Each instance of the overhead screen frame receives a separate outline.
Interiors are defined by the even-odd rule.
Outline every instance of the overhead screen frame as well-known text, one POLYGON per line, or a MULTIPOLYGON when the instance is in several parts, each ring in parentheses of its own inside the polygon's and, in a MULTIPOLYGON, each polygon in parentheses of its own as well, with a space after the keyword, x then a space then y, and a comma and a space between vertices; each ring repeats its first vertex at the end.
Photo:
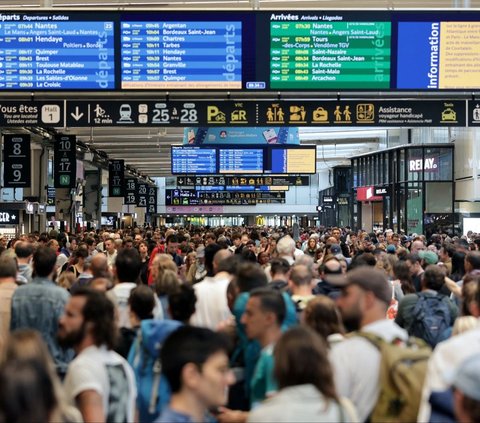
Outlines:
MULTIPOLYGON (((192 91, 268 92, 289 91, 309 92, 316 91, 353 91, 366 92, 379 91, 406 92, 413 91, 428 92, 473 91, 480 89, 480 82, 476 82, 478 86, 466 86, 441 88, 437 86, 431 88, 419 87, 420 82, 416 80, 417 86, 398 86, 400 79, 403 85, 408 85, 402 78, 411 68, 412 63, 407 61, 399 66, 399 54, 405 54, 405 48, 399 48, 399 37, 405 37, 402 42, 410 46, 407 35, 411 33, 425 34, 424 24, 434 23, 445 24, 445 31, 455 31, 455 23, 471 23, 480 35, 480 10, 434 10, 430 11, 404 10, 389 10, 289 11, 233 11, 229 10, 199 11, 172 10, 155 12, 137 10, 133 11, 99 10, 93 14, 85 10, 61 10, 49 11, 27 10, 8 10, 0 12, 0 21, 4 23, 22 22, 23 17, 54 17, 49 22, 84 21, 91 22, 114 22, 114 88, 49 88, 29 87, 8 89, 0 87, 0 92, 59 92, 66 91, 134 93, 157 91, 179 92, 192 91), (241 88, 209 88, 202 87, 138 89, 122 89, 122 46, 121 23, 136 22, 241 22, 242 67, 241 88), (390 73, 390 86, 365 88, 365 84, 345 88, 333 86, 317 86, 313 89, 306 87, 270 87, 271 61, 264 58, 270 56, 270 37, 265 36, 271 22, 294 23, 299 16, 308 17, 303 23, 319 22, 332 24, 346 22, 386 22, 391 24, 390 73), (265 83, 265 89, 259 89, 258 82, 265 83), (247 83, 251 83, 252 90, 246 88, 247 83), (397 73, 402 73, 401 79, 397 73)), ((437 73, 442 71, 441 64, 435 68, 437 73)), ((437 57, 432 46, 431 57, 437 57)), ((452 68, 452 63, 448 62, 445 69, 452 68)), ((433 85, 441 84, 433 77, 433 85)), ((436 41, 442 42, 440 34, 436 41)), ((379 43, 373 48, 382 48, 379 43)), ((466 62, 462 65, 470 66, 466 62)))
MULTIPOLYGON (((189 175, 202 176, 215 175, 230 176, 246 175, 257 176, 264 175, 268 176, 283 175, 311 175, 316 174, 317 167, 316 160, 316 145, 288 145, 268 146, 238 145, 201 146, 175 145, 171 145, 171 175, 189 175), (220 166, 220 150, 232 151, 232 149, 237 150, 262 150, 263 160, 263 172, 252 173, 241 169, 234 171, 221 171, 220 166), (210 172, 197 172, 187 164, 185 166, 186 172, 178 172, 174 170, 174 162, 175 158, 174 151, 183 151, 215 150, 215 169, 210 172), (298 152, 302 150, 308 150, 312 152, 313 163, 309 164, 314 166, 307 172, 303 170, 308 164, 302 161, 302 172, 288 172, 287 168, 285 172, 272 172, 272 161, 274 156, 273 152, 278 152, 285 149, 287 156, 289 151, 294 152, 298 152)), ((297 156, 291 160, 300 160, 297 156)))

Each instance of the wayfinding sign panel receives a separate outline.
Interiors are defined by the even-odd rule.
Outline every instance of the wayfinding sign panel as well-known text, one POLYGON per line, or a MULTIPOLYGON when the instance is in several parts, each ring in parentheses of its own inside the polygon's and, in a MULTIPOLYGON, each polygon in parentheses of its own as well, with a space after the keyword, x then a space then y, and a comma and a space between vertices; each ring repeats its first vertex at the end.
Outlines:
POLYGON ((76 185, 76 137, 73 135, 65 135, 59 134, 55 137, 54 150, 54 188, 74 188, 76 185))
POLYGON ((124 204, 127 205, 136 205, 136 200, 137 182, 136 178, 125 178, 125 191, 124 204))
POLYGON ((125 99, 116 101, 67 101, 66 112, 66 122, 67 126, 165 126, 253 126, 328 126, 332 127, 371 126, 466 126, 466 102, 458 100, 453 101, 443 100, 342 100, 336 101, 332 100, 264 101, 169 101, 130 101, 125 99))
POLYGON ((124 170, 125 172, 124 160, 109 160, 109 197, 124 197, 124 170))
POLYGON ((0 103, 0 126, 5 127, 13 127, 39 125, 42 126, 64 126, 64 120, 63 111, 64 101, 24 101, 2 100, 0 103))
POLYGON ((5 134, 3 137, 4 148, 3 152, 4 158, 4 187, 11 188, 30 187, 31 183, 31 161, 30 138, 30 134, 5 134))

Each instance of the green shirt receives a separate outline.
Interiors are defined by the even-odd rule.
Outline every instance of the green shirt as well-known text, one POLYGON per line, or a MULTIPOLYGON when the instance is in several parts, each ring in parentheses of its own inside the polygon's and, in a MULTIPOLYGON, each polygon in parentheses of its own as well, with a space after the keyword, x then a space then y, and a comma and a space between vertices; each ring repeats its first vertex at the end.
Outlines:
POLYGON ((274 378, 273 372, 274 366, 274 360, 273 353, 274 345, 272 344, 262 349, 260 356, 257 362, 251 382, 251 391, 250 396, 252 409, 256 407, 260 403, 267 398, 267 396, 277 391, 277 384, 274 378))

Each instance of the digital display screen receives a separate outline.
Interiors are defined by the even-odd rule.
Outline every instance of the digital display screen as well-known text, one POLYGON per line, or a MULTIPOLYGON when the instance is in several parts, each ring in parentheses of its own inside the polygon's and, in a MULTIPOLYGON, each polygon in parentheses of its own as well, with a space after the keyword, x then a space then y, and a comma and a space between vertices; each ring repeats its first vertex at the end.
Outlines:
POLYGON ((270 23, 270 89, 344 89, 360 87, 367 89, 390 88, 391 22, 292 22, 275 20, 270 23))
MULTIPOLYGON (((264 174, 272 175, 293 174, 316 174, 316 145, 304 145, 302 146, 264 146, 260 148, 231 146, 210 148, 206 147, 171 146, 172 174, 186 174, 207 175, 216 173, 221 174, 241 175, 232 177, 229 181, 232 185, 249 186, 272 184, 271 176, 263 178, 253 175, 264 174), (243 175, 252 175, 250 178, 243 175)), ((195 179, 203 179, 204 185, 207 185, 209 177, 199 177, 195 179)), ((198 185, 203 181, 199 180, 198 185)))
POLYGON ((294 149, 276 148, 271 151, 271 165, 270 169, 272 174, 284 174, 295 173, 312 174, 316 173, 316 149, 314 146, 311 148, 302 148, 294 149))
POLYGON ((243 173, 250 174, 263 173, 264 166, 263 149, 223 149, 219 149, 219 174, 230 174, 243 173))
POLYGON ((122 89, 242 89, 242 22, 221 21, 217 22, 173 21, 163 22, 121 22, 121 37, 122 77, 121 81, 122 89))
POLYGON ((115 89, 114 30, 114 22, 110 20, 96 21, 91 19, 85 20, 74 20, 71 16, 60 14, 15 14, 4 14, 0 26, 0 89, 17 90, 68 90, 72 89, 111 90, 115 89))
POLYGON ((480 37, 480 22, 450 22, 432 21, 430 22, 400 22, 398 26, 398 39, 397 88, 402 89, 417 89, 426 90, 480 88, 480 68, 478 64, 480 37))
MULTIPOLYGON (((55 11, 5 11, 0 13, 0 91, 121 91, 125 92, 158 90, 163 91, 347 91, 403 90, 418 91, 467 90, 480 88, 480 69, 478 62, 480 39, 480 10, 437 10, 303 11, 229 10, 207 11, 117 11, 55 11)), ((247 119, 247 111, 232 111, 231 120, 241 124, 247 119)), ((270 133, 263 134, 267 143, 282 143, 281 134, 270 133)), ((226 123, 223 114, 211 112, 209 123, 219 124, 226 123)), ((277 116, 272 109, 268 122, 281 127, 282 115, 277 116)), ((307 119, 302 110, 297 110, 294 118, 299 121, 307 119)), ((229 143, 223 133, 219 132, 218 139, 229 143)))
POLYGON ((171 166, 172 174, 213 174, 217 173, 216 149, 211 148, 202 149, 197 147, 181 147, 171 146, 171 166))

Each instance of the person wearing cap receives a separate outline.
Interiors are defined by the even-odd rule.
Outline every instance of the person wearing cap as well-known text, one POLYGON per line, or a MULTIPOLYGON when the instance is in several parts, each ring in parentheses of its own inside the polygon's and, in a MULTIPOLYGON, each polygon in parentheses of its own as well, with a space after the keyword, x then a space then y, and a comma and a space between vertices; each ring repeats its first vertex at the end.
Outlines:
POLYGON ((476 354, 463 362, 455 375, 452 385, 454 389, 453 393, 454 397, 454 410, 457 421, 464 423, 474 423, 479 421, 480 415, 480 354, 476 354))
POLYGON ((391 244, 387 246, 386 249, 387 254, 396 254, 396 249, 395 245, 391 244))
MULTIPOLYGON (((332 279, 331 283, 342 287, 341 295, 337 301, 346 328, 351 331, 358 330, 376 335, 389 343, 396 339, 407 341, 408 333, 394 322, 385 318, 392 296, 391 287, 384 272, 368 266, 360 266, 349 272, 345 277, 332 279)), ((359 421, 365 421, 371 413, 378 399, 381 355, 378 349, 368 340, 361 336, 352 336, 333 347, 330 356, 333 367, 338 394, 348 398, 355 404, 358 413, 359 421)))

